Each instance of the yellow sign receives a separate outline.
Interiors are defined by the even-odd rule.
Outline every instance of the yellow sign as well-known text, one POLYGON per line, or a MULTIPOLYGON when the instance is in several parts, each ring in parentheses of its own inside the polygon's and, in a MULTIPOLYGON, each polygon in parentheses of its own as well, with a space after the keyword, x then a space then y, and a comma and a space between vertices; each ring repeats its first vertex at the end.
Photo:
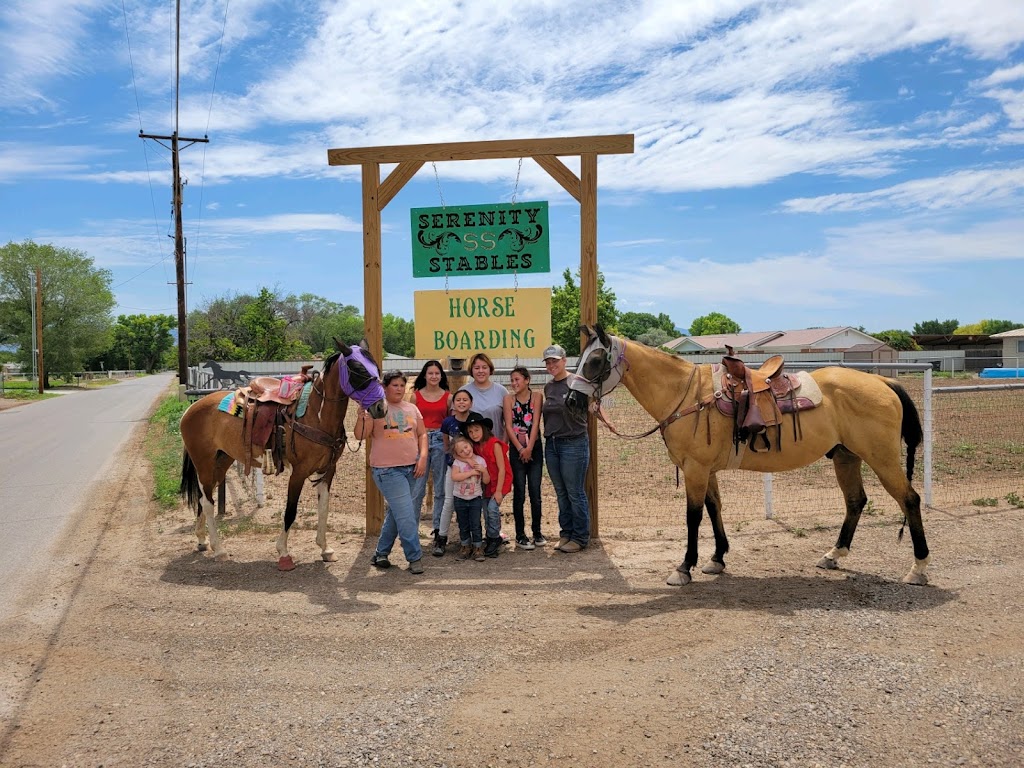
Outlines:
POLYGON ((520 288, 516 290, 508 289, 414 291, 415 334, 416 356, 420 358, 469 357, 478 352, 484 352, 493 358, 512 357, 538 357, 551 342, 551 288, 520 288))

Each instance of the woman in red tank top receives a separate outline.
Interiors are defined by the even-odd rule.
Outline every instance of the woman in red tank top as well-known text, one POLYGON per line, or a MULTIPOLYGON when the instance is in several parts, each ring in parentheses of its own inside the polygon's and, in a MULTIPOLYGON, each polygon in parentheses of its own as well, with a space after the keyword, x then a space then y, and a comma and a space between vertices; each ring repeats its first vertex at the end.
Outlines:
POLYGON ((441 422, 449 414, 451 396, 446 375, 439 360, 429 360, 423 367, 414 382, 410 399, 420 410, 428 435, 428 469, 413 499, 413 508, 418 521, 426 491, 426 478, 430 476, 433 486, 432 534, 435 548, 442 547, 439 533, 441 513, 444 505, 444 481, 447 468, 444 451, 443 435, 440 431, 441 422))

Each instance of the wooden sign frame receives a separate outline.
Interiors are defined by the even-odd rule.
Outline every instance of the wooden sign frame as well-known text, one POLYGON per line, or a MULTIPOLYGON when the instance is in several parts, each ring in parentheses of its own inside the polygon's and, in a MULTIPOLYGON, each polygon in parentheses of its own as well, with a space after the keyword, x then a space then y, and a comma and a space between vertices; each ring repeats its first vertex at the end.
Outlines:
MULTIPOLYGON (((383 359, 382 334, 382 275, 381 212, 425 163, 430 162, 531 157, 580 204, 580 303, 581 323, 592 325, 597 319, 597 156, 608 154, 633 154, 634 136, 629 134, 539 139, 522 139, 336 149, 327 150, 328 164, 332 166, 361 165, 364 274, 364 316, 366 335, 371 351, 378 361, 383 359), (560 160, 561 156, 580 156, 580 177, 560 160), (381 164, 398 164, 382 183, 381 164)), ((597 434, 595 417, 591 414, 588 426, 591 456, 586 481, 586 489, 590 505, 592 535, 598 536, 597 434)), ((383 520, 383 500, 373 482, 367 452, 366 475, 366 535, 379 533, 383 520)))

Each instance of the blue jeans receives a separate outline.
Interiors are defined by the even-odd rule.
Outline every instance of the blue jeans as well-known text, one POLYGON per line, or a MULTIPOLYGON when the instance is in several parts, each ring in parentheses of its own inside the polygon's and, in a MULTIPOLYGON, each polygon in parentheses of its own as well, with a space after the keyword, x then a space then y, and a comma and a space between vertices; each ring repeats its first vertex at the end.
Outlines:
POLYGON ((396 537, 400 538, 405 557, 410 563, 423 558, 419 538, 418 520, 412 505, 413 494, 422 478, 414 478, 414 464, 405 466, 381 468, 373 467, 372 472, 375 484, 385 498, 388 506, 375 552, 380 556, 388 556, 394 544, 396 537))
POLYGON ((418 519, 422 513, 422 506, 426 491, 426 483, 428 475, 432 479, 433 489, 432 530, 440 529, 440 519, 445 500, 444 478, 447 467, 443 441, 443 434, 438 430, 428 431, 428 459, 427 470, 423 477, 419 479, 420 484, 413 499, 413 507, 418 519))
POLYGON ((487 537, 496 539, 500 537, 501 529, 500 507, 493 497, 486 497, 484 501, 485 532, 487 537))
POLYGON ((478 496, 471 499, 452 498, 457 519, 460 535, 460 543, 464 546, 472 545, 479 547, 482 543, 481 512, 482 508, 482 498, 478 496))
POLYGON ((520 458, 518 452, 514 447, 509 450, 513 491, 513 515, 517 540, 526 536, 524 511, 526 493, 528 489, 531 512, 531 523, 532 535, 536 537, 541 535, 541 485, 543 470, 543 445, 538 441, 534 446, 531 461, 525 464, 520 458))
POLYGON ((548 473, 555 491, 559 510, 560 537, 576 541, 582 546, 588 546, 590 535, 590 524, 589 505, 585 490, 585 479, 589 462, 589 440, 587 434, 574 438, 546 438, 545 450, 548 473))

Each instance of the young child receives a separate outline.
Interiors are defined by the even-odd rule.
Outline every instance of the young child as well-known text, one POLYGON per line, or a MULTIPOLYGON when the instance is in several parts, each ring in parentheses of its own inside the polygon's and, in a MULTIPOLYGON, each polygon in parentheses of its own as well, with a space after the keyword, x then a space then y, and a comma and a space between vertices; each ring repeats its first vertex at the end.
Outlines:
POLYGON ((500 508, 501 501, 511 488, 511 472, 508 455, 508 446, 492 434, 493 424, 492 420, 472 411, 462 425, 463 434, 473 442, 475 452, 486 461, 489 479, 483 491, 487 542, 484 552, 486 557, 497 558, 502 544, 500 508))
MULTIPOLYGON (((454 438, 462 435, 461 426, 466 420, 470 412, 473 402, 473 397, 471 393, 465 390, 459 390, 452 396, 452 413, 442 421, 440 429, 449 470, 453 464, 453 454, 451 450, 454 438)), ((435 544, 432 554, 437 557, 444 556, 448 539, 449 529, 454 510, 453 495, 453 480, 449 471, 445 475, 444 486, 445 498, 439 522, 438 540, 435 544)))
POLYGON ((453 481, 454 506, 459 528, 461 547, 455 559, 464 560, 471 556, 478 561, 484 561, 481 522, 483 485, 490 480, 485 460, 474 453, 472 444, 467 438, 459 436, 452 441, 453 464, 449 472, 453 481))

